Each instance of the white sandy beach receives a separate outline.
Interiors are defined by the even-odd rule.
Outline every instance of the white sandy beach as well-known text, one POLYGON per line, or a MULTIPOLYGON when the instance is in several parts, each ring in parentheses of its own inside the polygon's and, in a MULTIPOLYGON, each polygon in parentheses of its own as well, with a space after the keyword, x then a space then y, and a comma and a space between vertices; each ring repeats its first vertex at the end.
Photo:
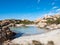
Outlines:
MULTIPOLYGON (((16 24, 16 27, 20 27, 25 25, 24 24, 16 24)), ((34 24, 27 24, 24 26, 37 26, 34 24)))
POLYGON ((54 41, 55 45, 60 45, 60 30, 58 29, 56 30, 54 30, 47 33, 35 35, 27 36, 20 37, 13 40, 11 41, 14 43, 18 44, 22 44, 27 45, 27 43, 31 43, 32 45, 32 40, 36 40, 41 42, 42 43, 47 44, 48 41, 54 41))

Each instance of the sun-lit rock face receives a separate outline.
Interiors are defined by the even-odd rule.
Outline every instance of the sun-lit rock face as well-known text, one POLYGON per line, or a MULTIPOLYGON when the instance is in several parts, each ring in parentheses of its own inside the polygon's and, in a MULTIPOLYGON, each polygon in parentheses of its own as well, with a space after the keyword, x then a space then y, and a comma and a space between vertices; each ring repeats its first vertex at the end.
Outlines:
POLYGON ((54 14, 54 17, 59 18, 60 16, 60 14, 56 14, 55 16, 54 14))
POLYGON ((45 27, 47 25, 46 21, 48 20, 42 19, 37 19, 36 22, 38 27, 45 27))
POLYGON ((36 20, 35 19, 35 23, 39 22, 37 23, 41 22, 43 22, 41 23, 48 21, 44 19, 40 19, 40 18, 36 20))
POLYGON ((39 27, 43 27, 44 29, 44 27, 48 29, 56 29, 60 28, 60 24, 59 26, 60 22, 60 15, 58 14, 54 15, 47 15, 42 18, 40 18, 36 20, 35 21, 37 26, 39 27), (57 26, 57 24, 58 24, 58 25, 57 26))
POLYGON ((42 28, 46 26, 48 24, 46 23, 38 23, 38 27, 41 27, 42 28))
POLYGON ((51 16, 52 15, 48 15, 44 16, 44 19, 52 19, 57 20, 55 19, 60 18, 60 14, 58 14, 51 16))
POLYGON ((57 18, 55 17, 52 19, 57 20, 57 18))
POLYGON ((41 21, 42 19, 39 18, 34 21, 36 23, 41 21))
POLYGON ((45 18, 43 19, 53 18, 53 17, 49 15, 47 15, 43 17, 45 18))

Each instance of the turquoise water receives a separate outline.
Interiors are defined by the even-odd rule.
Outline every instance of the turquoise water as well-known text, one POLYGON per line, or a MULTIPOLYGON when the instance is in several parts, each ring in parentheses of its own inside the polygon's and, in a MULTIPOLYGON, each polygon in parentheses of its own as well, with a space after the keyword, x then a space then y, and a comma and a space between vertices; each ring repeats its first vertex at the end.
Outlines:
POLYGON ((19 36, 30 35, 37 34, 41 34, 47 31, 45 29, 41 29, 34 26, 23 26, 21 27, 12 27, 10 28, 12 31, 17 33, 16 37, 17 36, 18 37, 19 36))

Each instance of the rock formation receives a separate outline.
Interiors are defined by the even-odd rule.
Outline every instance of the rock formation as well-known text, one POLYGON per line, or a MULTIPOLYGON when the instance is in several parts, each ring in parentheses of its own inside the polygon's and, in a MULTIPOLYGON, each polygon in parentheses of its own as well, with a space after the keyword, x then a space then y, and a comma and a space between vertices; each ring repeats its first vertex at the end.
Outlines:
POLYGON ((16 36, 16 33, 11 31, 9 27, 7 25, 11 24, 10 23, 6 21, 2 21, 0 24, 0 43, 1 43, 7 40, 12 39, 15 34, 16 36))

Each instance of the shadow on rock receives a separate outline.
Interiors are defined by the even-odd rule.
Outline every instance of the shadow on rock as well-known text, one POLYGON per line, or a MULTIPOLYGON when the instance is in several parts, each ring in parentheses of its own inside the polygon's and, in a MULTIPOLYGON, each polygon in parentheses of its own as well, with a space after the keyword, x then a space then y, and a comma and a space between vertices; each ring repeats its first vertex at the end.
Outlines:
POLYGON ((23 33, 19 32, 21 33, 15 33, 17 34, 13 37, 16 38, 20 37, 25 33, 23 33))

